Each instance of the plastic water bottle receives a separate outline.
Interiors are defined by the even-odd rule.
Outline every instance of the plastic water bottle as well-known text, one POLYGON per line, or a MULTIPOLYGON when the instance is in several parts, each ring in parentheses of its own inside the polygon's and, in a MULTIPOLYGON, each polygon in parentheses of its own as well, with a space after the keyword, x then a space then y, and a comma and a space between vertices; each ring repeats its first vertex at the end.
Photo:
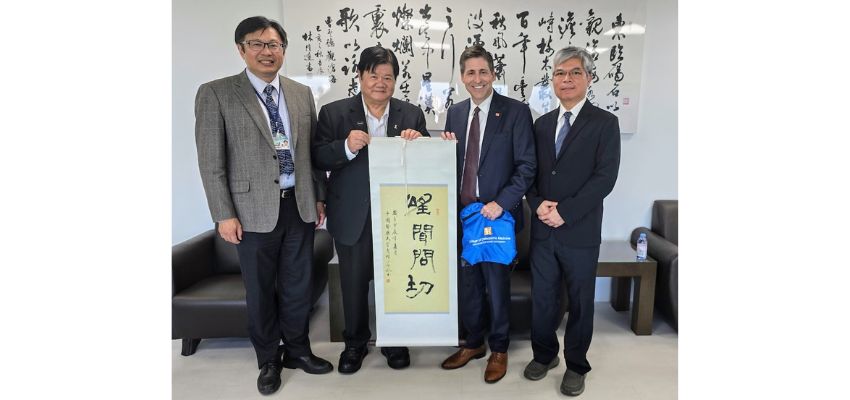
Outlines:
POLYGON ((636 244, 637 252, 637 261, 640 262, 646 261, 647 253, 647 241, 646 232, 641 232, 636 244))

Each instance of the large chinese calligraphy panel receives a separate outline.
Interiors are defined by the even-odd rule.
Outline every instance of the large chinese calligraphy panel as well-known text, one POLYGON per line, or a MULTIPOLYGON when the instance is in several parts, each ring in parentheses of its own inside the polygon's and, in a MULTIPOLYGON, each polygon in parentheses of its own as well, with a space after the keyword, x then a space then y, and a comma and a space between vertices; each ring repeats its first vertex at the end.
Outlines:
POLYGON ((448 0, 379 0, 371 3, 340 0, 325 1, 320 4, 283 0, 283 24, 290 38, 283 70, 288 76, 312 87, 318 106, 358 93, 359 89, 355 67, 362 48, 377 45, 393 49, 399 60, 400 68, 394 96, 418 105, 427 115, 429 129, 443 130, 445 112, 449 106, 469 97, 460 79, 459 58, 466 45, 481 44, 494 56, 495 91, 529 104, 534 118, 554 109, 559 105, 550 88, 551 62, 556 50, 571 45, 585 48, 594 55, 595 68, 588 96, 590 102, 617 115, 623 133, 636 133, 642 64, 646 1, 637 0, 544 0, 520 2, 508 0, 491 0, 484 2, 459 2, 448 0))

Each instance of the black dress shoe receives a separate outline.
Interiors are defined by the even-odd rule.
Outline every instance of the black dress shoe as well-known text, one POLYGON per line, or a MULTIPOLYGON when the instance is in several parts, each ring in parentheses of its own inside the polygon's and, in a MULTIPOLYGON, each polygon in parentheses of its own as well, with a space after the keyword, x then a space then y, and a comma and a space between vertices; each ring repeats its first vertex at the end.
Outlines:
POLYGON ((386 347, 381 349, 382 354, 387 358, 387 363, 391 368, 396 369, 403 369, 409 366, 410 362, 409 351, 407 347, 386 347))
POLYGON ((297 357, 291 357, 285 356, 282 363, 285 368, 293 369, 298 368, 310 374, 323 374, 331 372, 334 369, 331 363, 314 355, 310 354, 305 356, 297 357))
POLYGON ((368 352, 367 346, 360 347, 348 347, 341 353, 338 368, 338 372, 345 374, 352 374, 356 372, 361 368, 362 362, 368 352))
POLYGON ((262 366, 257 382, 258 391, 264 395, 269 395, 274 393, 281 387, 281 379, 280 375, 281 371, 280 366, 275 362, 268 362, 262 366))

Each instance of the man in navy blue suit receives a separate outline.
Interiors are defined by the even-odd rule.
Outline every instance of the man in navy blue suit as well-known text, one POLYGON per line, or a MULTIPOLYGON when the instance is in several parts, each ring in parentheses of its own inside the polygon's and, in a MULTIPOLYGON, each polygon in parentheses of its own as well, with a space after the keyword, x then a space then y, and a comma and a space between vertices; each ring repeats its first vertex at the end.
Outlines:
MULTIPOLYGON (((471 98, 454 105, 448 109, 443 139, 457 140, 457 168, 461 208, 475 202, 484 203, 481 214, 492 221, 506 211, 511 212, 516 222, 515 230, 519 230, 523 224, 522 198, 533 181, 536 165, 531 112, 527 105, 494 92, 492 84, 495 79, 492 56, 480 45, 466 48, 459 58, 462 80, 471 98)), ((488 341, 491 353, 485 372, 485 382, 494 383, 504 377, 507 367, 507 351, 509 343, 510 267, 504 264, 482 262, 459 267, 459 303, 461 321, 468 334, 465 346, 441 363, 444 369, 460 368, 473 359, 481 358, 487 353, 484 346, 485 334, 489 330, 488 341)))
POLYGON ((569 300, 569 313, 564 339, 564 356, 567 369, 562 379, 560 390, 564 395, 577 396, 583 392, 585 376, 591 368, 586 356, 592 339, 596 271, 601 240, 601 227, 603 212, 603 200, 613 189, 617 178, 620 158, 620 133, 617 117, 591 104, 586 97, 594 66, 592 57, 586 50, 575 47, 567 47, 556 52, 553 59, 552 89, 560 101, 560 107, 538 118, 534 125, 538 167, 536 180, 526 196, 532 213, 530 260, 532 273, 532 345, 534 357, 523 373, 529 380, 540 380, 559 363, 556 331, 560 322, 557 318, 561 280, 565 279, 569 300))

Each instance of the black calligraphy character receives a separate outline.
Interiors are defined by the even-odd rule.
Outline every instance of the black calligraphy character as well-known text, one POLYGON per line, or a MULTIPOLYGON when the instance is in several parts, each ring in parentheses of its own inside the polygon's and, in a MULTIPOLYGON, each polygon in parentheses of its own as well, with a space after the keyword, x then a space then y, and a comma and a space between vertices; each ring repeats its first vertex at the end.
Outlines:
POLYGON ((612 37, 613 40, 619 40, 626 36, 622 33, 622 29, 625 25, 625 21, 622 18, 622 12, 616 16, 615 22, 612 22, 612 27, 615 33, 612 37))
MULTIPOLYGON (((419 215, 425 214, 430 215, 431 213, 428 208, 428 204, 432 199, 432 194, 428 193, 423 193, 423 195, 418 198, 412 195, 408 194, 407 197, 407 201, 408 215, 412 210, 409 209, 416 207, 416 214, 419 215)), ((428 78, 430 79, 430 75, 428 78)))
POLYGON ((432 290, 434 286, 435 285, 431 283, 426 281, 420 281, 419 284, 423 286, 421 287, 424 288, 426 284, 427 286, 428 284, 428 288, 425 292, 426 295, 431 293, 432 290))
POLYGON ((380 39, 382 35, 390 31, 390 30, 384 27, 384 23, 380 19, 385 17, 384 16, 386 10, 382 9, 380 4, 376 4, 374 10, 370 11, 363 15, 364 17, 368 15, 372 18, 372 33, 369 34, 369 36, 380 39))
POLYGON ((353 25, 358 33, 359 31, 359 26, 354 23, 359 19, 359 15, 355 13, 353 8, 346 7, 339 10, 340 18, 336 21, 336 25, 342 27, 343 32, 348 32, 353 25))
MULTIPOLYGON (((430 113, 435 115, 436 113, 433 107, 434 103, 433 94, 433 90, 431 84, 431 80, 432 74, 430 71, 426 71, 422 76, 420 94, 419 98, 420 102, 420 108, 424 107, 423 112, 427 114, 430 113)), ((410 195, 407 196, 410 198, 410 195)))
POLYGON ((429 23, 432 16, 430 13, 431 9, 431 5, 425 4, 423 8, 418 11, 421 17, 424 19, 425 23, 420 26, 418 33, 425 36, 425 42, 422 47, 423 53, 426 57, 426 68, 430 69, 430 56, 434 51, 430 43, 429 28, 429 23))
POLYGON ((507 64, 503 61, 506 55, 505 53, 500 54, 493 52, 494 62, 494 74, 497 79, 502 79, 504 74, 504 68, 507 64))
POLYGON ((483 14, 481 9, 479 9, 478 14, 470 13, 467 21, 468 29, 472 30, 474 29, 480 31, 478 32, 483 32, 483 25, 484 23, 482 18, 483 14))
POLYGON ((407 59, 401 63, 402 67, 402 71, 401 75, 402 77, 402 81, 400 85, 400 89, 404 95, 404 100, 409 102, 410 85, 409 82, 411 77, 412 77, 408 70, 408 67, 410 63, 410 59, 407 59))
POLYGON ((521 37, 521 40, 513 44, 512 47, 515 47, 521 44, 522 45, 520 51, 523 56, 523 66, 522 71, 524 75, 526 68, 526 53, 528 46, 527 45, 530 41, 527 34, 520 32, 518 37, 521 37))
POLYGON ((538 24, 538 26, 543 26, 544 24, 547 25, 546 29, 549 34, 553 33, 553 29, 552 29, 554 21, 554 17, 552 12, 550 12, 550 15, 548 19, 544 19, 542 16, 538 24))
POLYGON ((563 17, 560 18, 561 22, 565 22, 564 26, 559 23, 558 28, 560 35, 559 39, 563 39, 565 33, 568 29, 570 31, 569 44, 571 44, 571 39, 575 36, 575 32, 574 28, 576 23, 574 19, 574 13, 571 11, 567 13, 567 17, 566 21, 563 17))
POLYGON ((409 280, 407 286, 406 292, 405 296, 412 299, 416 297, 425 290, 426 295, 430 294, 433 288, 434 288, 434 284, 426 281, 420 281, 419 284, 420 286, 418 290, 416 288, 416 284, 412 275, 408 275, 409 280), (427 285, 427 291, 425 289, 427 285), (412 294, 410 292, 416 292, 412 294))
POLYGON ((498 12, 497 12, 492 15, 494 16, 493 20, 489 21, 490 24, 494 30, 498 30, 501 28, 502 32, 503 31, 507 28, 506 27, 504 23, 506 18, 498 12))
POLYGON ((403 35, 400 39, 396 39, 392 44, 392 48, 397 55, 403 55, 407 54, 411 57, 414 57, 412 36, 408 35, 403 35))
MULTIPOLYGON (((448 32, 453 26, 452 19, 450 15, 446 15, 447 29, 444 31, 441 43, 441 49, 440 58, 445 60, 445 42, 448 32)), ((452 52, 453 54, 452 59, 454 59, 454 36, 455 35, 451 34, 452 44, 452 52)), ((453 77, 455 63, 452 61, 452 75, 453 77)), ((447 7, 446 9, 448 13, 451 13, 452 9, 447 7)))
POLYGON ((452 104, 453 106, 454 102, 452 98, 452 94, 455 92, 455 88, 451 86, 449 88, 444 90, 442 93, 446 95, 445 102, 445 108, 448 109, 452 104))
POLYGON ((493 41, 493 46, 497 48, 497 49, 501 49, 509 46, 504 38, 504 32, 500 31, 501 32, 497 32, 496 36, 493 41))
POLYGON ((348 96, 350 97, 356 94, 358 86, 354 76, 352 76, 350 83, 348 87, 348 96))
POLYGON ((528 86, 524 79, 524 75, 521 79, 520 83, 513 86, 513 90, 515 91, 519 91, 521 95, 523 104, 524 103, 526 103, 525 90, 528 86))
POLYGON ((467 38, 467 43, 468 43, 473 46, 479 45, 483 46, 485 44, 481 38, 482 34, 478 33, 473 35, 473 38, 467 38))
POLYGON ((598 35, 602 32, 602 19, 595 16, 593 9, 589 9, 589 16, 586 20, 587 24, 585 28, 586 34, 589 36, 593 34, 598 35))
POLYGON ((357 40, 356 37, 352 45, 352 43, 346 43, 343 47, 347 49, 351 46, 353 46, 355 47, 351 50, 355 52, 359 50, 360 49, 360 45, 357 42, 357 40))
POLYGON ((617 44, 616 46, 612 46, 610 53, 609 61, 614 62, 616 61, 618 63, 623 61, 623 48, 622 44, 617 44))
POLYGON ((517 14, 516 13, 516 18, 520 19, 520 24, 523 29, 527 28, 528 26, 527 18, 529 14, 529 11, 523 11, 517 14))
POLYGON ((432 271, 436 273, 433 261, 434 253, 434 249, 413 249, 412 251, 414 260, 412 265, 410 269, 413 269, 417 264, 420 266, 426 266, 430 264, 432 267, 432 271))
POLYGON ((421 288, 418 292, 417 290, 415 286, 416 286, 416 284, 413 277, 409 274, 408 276, 409 280, 407 286, 406 293, 407 291, 406 296, 409 298, 415 298, 419 293, 422 289, 421 288), (411 297, 410 292, 416 292, 411 297))
POLYGON ((398 9, 390 14, 395 20, 395 26, 398 27, 401 22, 401 30, 409 30, 413 28, 410 22, 413 16, 413 8, 408 8, 405 2, 404 5, 396 8, 398 9))
POLYGON ((412 228, 412 239, 423 242, 426 246, 428 239, 433 239, 433 224, 414 224, 412 228))

